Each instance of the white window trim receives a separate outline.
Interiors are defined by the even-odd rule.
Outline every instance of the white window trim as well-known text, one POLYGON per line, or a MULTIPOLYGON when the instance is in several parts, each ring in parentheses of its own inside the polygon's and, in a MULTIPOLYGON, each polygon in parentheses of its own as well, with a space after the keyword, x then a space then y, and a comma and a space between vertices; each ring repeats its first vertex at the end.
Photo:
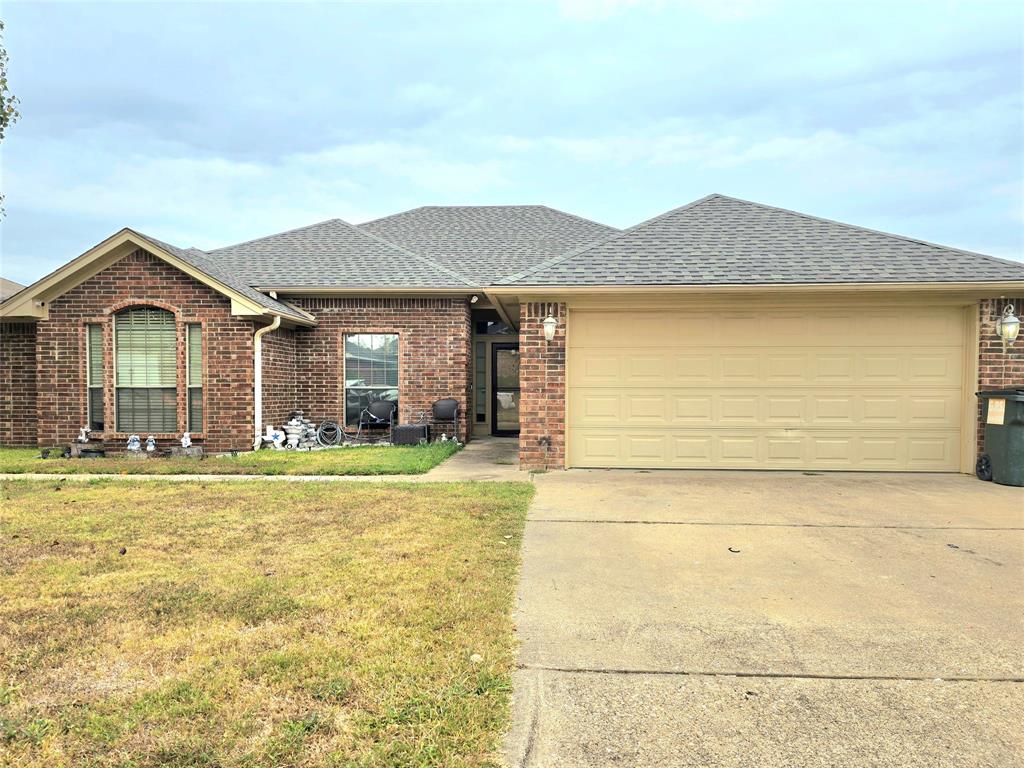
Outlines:
MULTIPOLYGON (((86 366, 86 383, 87 387, 86 404, 86 417, 87 425, 90 429, 95 420, 93 411, 92 394, 92 389, 99 389, 104 395, 103 399, 105 409, 105 393, 103 393, 105 384, 102 380, 98 384, 93 381, 91 364, 92 358, 92 335, 91 330, 94 326, 99 328, 101 348, 101 377, 103 372, 102 356, 103 352, 102 347, 103 325, 99 323, 85 323, 85 330, 86 352, 85 358, 86 366)), ((104 414, 100 414, 104 432, 108 431, 104 414)))
POLYGON ((202 323, 191 322, 185 324, 184 330, 185 338, 185 414, 186 430, 192 433, 201 434, 205 432, 206 417, 203 368, 205 368, 205 357, 202 346, 204 336, 202 323), (199 338, 201 364, 199 374, 200 383, 196 385, 191 385, 191 330, 193 326, 199 327, 199 338), (200 390, 203 408, 202 420, 203 424, 200 429, 194 430, 191 421, 191 398, 192 390, 200 390))

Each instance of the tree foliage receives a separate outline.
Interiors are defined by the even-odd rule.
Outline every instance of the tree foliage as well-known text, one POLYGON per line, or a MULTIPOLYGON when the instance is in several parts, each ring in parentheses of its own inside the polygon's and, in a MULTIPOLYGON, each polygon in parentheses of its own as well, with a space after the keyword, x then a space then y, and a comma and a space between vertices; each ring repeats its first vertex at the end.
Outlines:
POLYGON ((4 139, 8 128, 16 122, 20 116, 18 108, 19 101, 10 90, 7 71, 9 58, 3 43, 2 36, 4 29, 4 24, 0 20, 0 142, 4 139))

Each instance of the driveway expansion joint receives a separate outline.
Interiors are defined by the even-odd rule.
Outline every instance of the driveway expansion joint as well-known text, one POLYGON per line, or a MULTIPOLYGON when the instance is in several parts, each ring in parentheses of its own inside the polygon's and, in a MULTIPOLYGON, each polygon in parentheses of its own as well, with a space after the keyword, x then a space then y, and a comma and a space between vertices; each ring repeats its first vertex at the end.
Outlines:
POLYGON ((611 668, 566 667, 546 665, 517 664, 518 669, 529 671, 574 674, 633 675, 723 678, 804 679, 811 680, 921 682, 982 683, 1024 683, 1024 676, 998 676, 992 677, 970 676, 944 676, 938 675, 924 676, 853 674, 828 674, 744 671, 721 671, 611 668))

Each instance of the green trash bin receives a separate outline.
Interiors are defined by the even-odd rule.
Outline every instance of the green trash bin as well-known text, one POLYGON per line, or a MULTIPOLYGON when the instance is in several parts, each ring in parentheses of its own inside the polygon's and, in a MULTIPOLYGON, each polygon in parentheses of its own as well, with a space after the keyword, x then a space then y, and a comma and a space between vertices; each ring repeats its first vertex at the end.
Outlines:
POLYGON ((982 422, 984 426, 984 453, 977 459, 976 474, 980 479, 993 481, 999 484, 1014 486, 1024 486, 1024 389, 1007 389, 977 392, 982 405, 982 422))

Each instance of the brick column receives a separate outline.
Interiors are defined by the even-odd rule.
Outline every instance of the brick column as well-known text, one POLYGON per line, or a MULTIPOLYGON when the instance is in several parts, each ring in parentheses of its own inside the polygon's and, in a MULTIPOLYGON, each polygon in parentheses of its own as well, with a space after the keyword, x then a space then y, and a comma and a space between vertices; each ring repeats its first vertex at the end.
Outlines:
MULTIPOLYGON (((1024 314, 1024 298, 1008 298, 1006 299, 986 299, 979 302, 979 373, 978 390, 988 390, 1014 388, 1024 388, 1024 333, 1019 337, 1012 346, 1005 343, 996 332, 996 321, 1002 315, 1003 309, 1007 304, 1012 304, 1018 317, 1024 314)), ((981 406, 979 401, 977 447, 980 454, 983 450, 984 425, 981 420, 981 406)), ((965 397, 974 397, 974 392, 964 392, 965 397)))
POLYGON ((566 304, 562 303, 531 303, 521 304, 520 351, 520 380, 521 392, 520 415, 520 469, 563 469, 565 465, 566 324, 567 320, 566 304), (549 314, 559 320, 554 339, 550 342, 545 341, 543 333, 543 321, 549 314))

